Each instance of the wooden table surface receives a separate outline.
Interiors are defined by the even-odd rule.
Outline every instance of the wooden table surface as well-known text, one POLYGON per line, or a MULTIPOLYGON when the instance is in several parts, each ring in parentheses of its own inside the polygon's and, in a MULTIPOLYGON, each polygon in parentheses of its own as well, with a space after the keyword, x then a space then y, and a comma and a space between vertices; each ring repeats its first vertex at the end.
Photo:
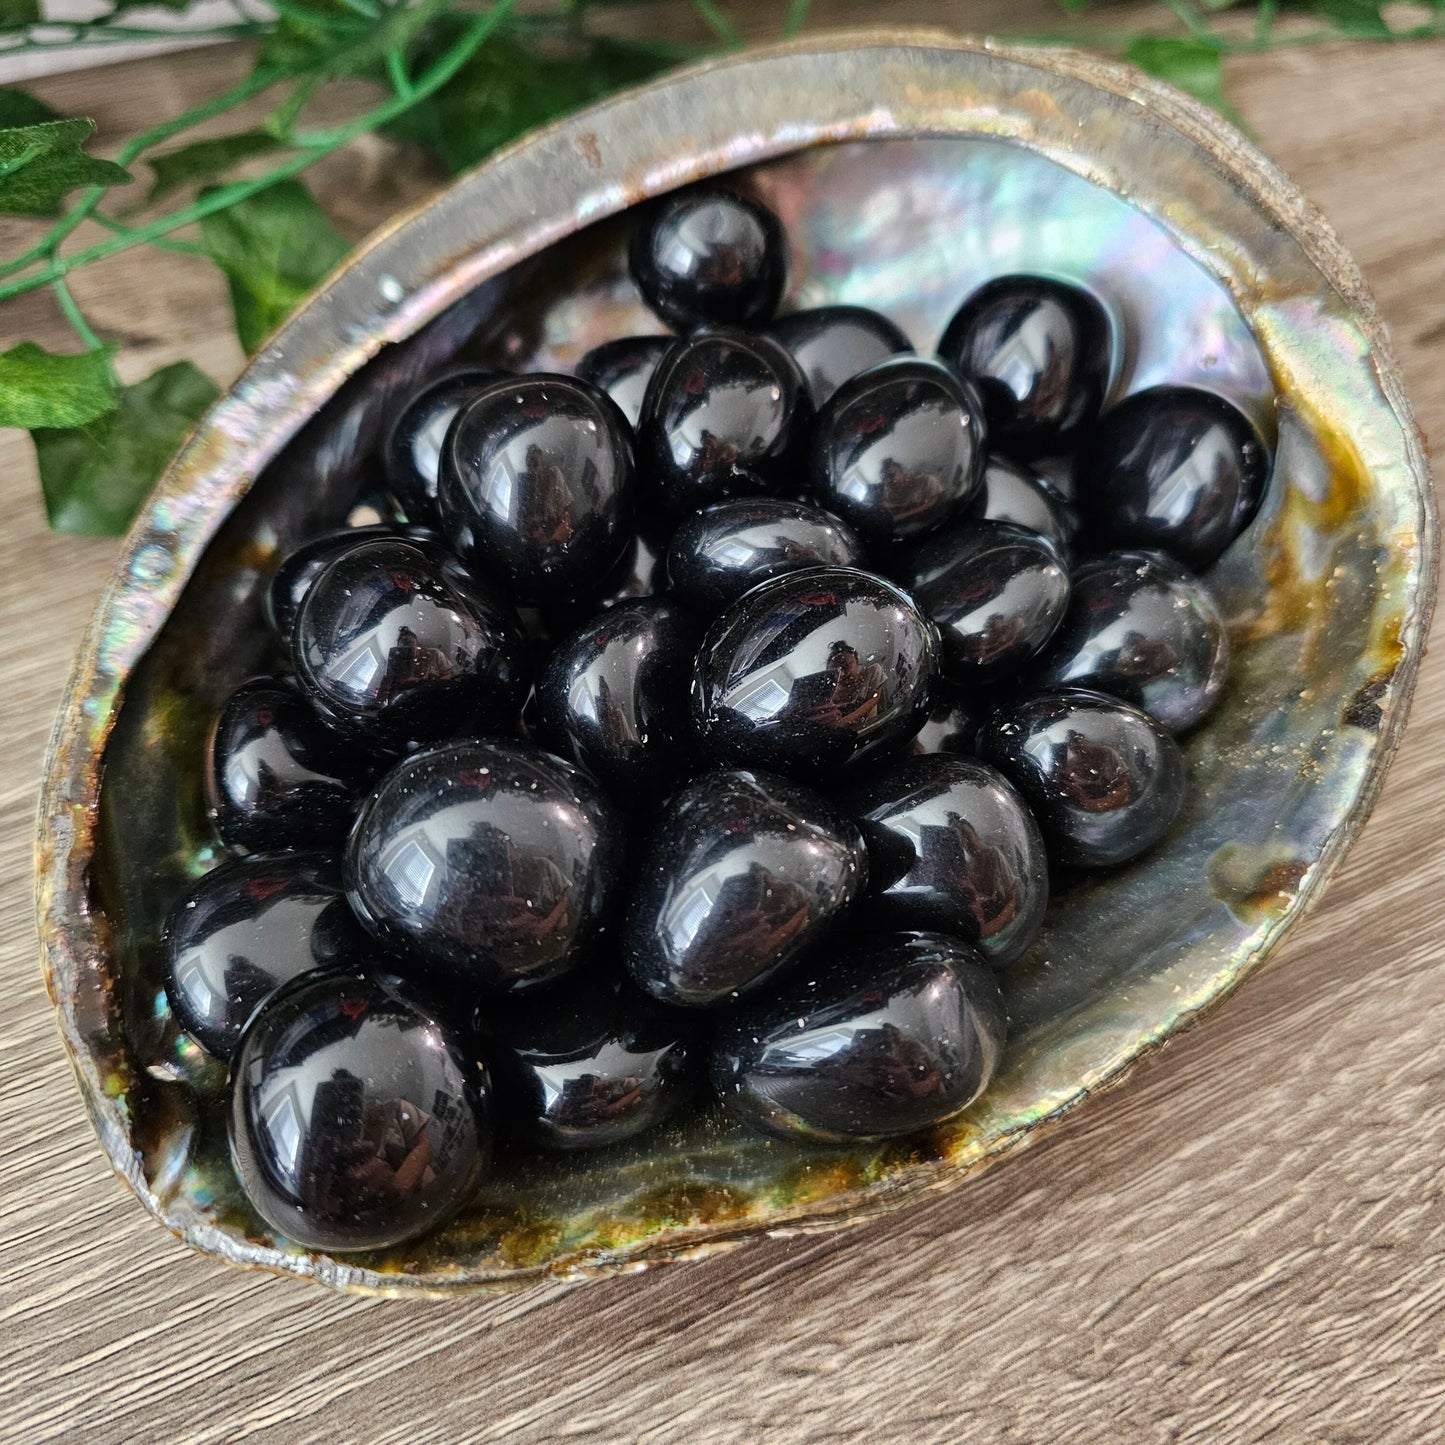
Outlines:
MULTIPOLYGON (((1406 737, 1371 822, 1323 900, 1266 969, 1222 1010, 1042 1144, 967 1187, 845 1234, 761 1243, 708 1262, 510 1297, 401 1302, 338 1298, 302 1282, 241 1273, 188 1252, 150 1220, 109 1170, 84 1115, 39 977, 31 900, 31 830, 41 755, 75 645, 111 563, 115 544, 47 534, 26 439, 0 435, 0 1233, 0 1439, 87 1441, 795 1441, 1418 1441, 1445 1431, 1445 967, 1441 873, 1445 772, 1435 754, 1445 715, 1445 655, 1427 659, 1406 737)), ((1425 431, 1445 436, 1445 46, 1342 45, 1231 61, 1231 93, 1255 134, 1326 212, 1362 265, 1389 323, 1425 431)), ((223 380, 239 367, 220 280, 189 258, 145 254, 80 274, 76 287, 102 330, 122 343, 129 378, 187 353, 223 380)), ((60 108, 96 114, 104 143, 220 87, 245 61, 227 53, 180 56, 52 79, 37 88, 60 108)), ((321 189, 355 235, 434 182, 369 145, 327 167, 321 189)), ((58 344, 65 331, 44 299, 0 315, 3 345, 23 334, 58 344)), ((979 26, 1020 6, 910 5, 911 15, 979 26)))

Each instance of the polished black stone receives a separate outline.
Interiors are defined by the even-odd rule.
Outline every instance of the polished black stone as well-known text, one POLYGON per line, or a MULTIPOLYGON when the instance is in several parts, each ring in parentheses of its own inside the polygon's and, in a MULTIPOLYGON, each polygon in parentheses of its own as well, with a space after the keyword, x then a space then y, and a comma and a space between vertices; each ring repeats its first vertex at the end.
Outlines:
POLYGON ((772 318, 786 283, 787 239, 778 218, 760 203, 717 185, 700 185, 664 198, 652 208, 634 232, 629 252, 630 271, 645 301, 657 315, 680 331, 706 324, 758 326, 772 318))
POLYGON ((724 612, 710 628, 700 652, 693 685, 693 716, 707 755, 802 775, 826 776, 906 742, 926 721, 941 648, 936 629, 904 592, 883 579, 855 569, 814 568, 778 577, 751 590, 724 612))
POLYGON ((331 563, 308 591, 295 627, 293 650, 298 677, 319 706, 339 723, 386 747, 512 726, 526 696, 529 666, 527 644, 514 611, 476 584, 456 562, 412 541, 378 539, 350 549, 331 563))
POLYGON ((603 1147, 636 1137, 668 1119, 694 1095, 699 1081, 705 1046, 693 1017, 661 1007, 624 980, 584 974, 518 997, 486 1001, 477 1011, 478 1034, 494 1085, 499 1128, 517 1145, 550 1151, 572 1151, 603 1147))
POLYGON ((208 807, 223 842, 249 851, 342 843, 364 791, 374 773, 376 762, 320 718, 292 679, 263 677, 244 682, 223 703, 209 742, 205 779, 208 807))
POLYGON ((803 377, 789 353, 771 337, 715 328, 674 342, 658 363, 648 387, 638 431, 638 457, 658 504, 676 517, 726 496, 749 495, 800 480, 798 468, 814 413, 803 377))
POLYGON ((965 687, 1014 673, 1045 646, 1063 617, 1069 600, 1069 577, 1055 546, 1044 537, 1003 522, 966 523, 929 538, 897 559, 893 572, 941 630, 944 674, 951 681, 965 687))
POLYGON ((576 365, 576 375, 609 395, 634 429, 638 424, 646 389, 659 360, 673 340, 670 336, 653 335, 621 338, 603 343, 585 354, 576 365))
POLYGON ((979 716, 949 690, 941 685, 934 690, 934 699, 923 727, 900 751, 901 755, 918 756, 938 753, 972 755, 979 723, 979 716))
POLYGON ((398 537, 398 530, 390 524, 372 524, 362 526, 341 528, 311 539, 291 551, 281 562, 273 576, 264 597, 264 607, 269 625, 284 644, 290 645, 296 617, 308 591, 332 560, 364 542, 398 537))
POLYGON ((343 892, 340 868, 333 854, 314 851, 261 853, 227 861, 199 879, 171 910, 164 928, 167 996, 180 1025, 213 1055, 229 1060, 252 1016, 277 989, 303 974, 318 969, 351 965, 376 950, 354 919, 343 892))
POLYGON ((547 981, 584 963, 604 926, 622 881, 624 840, 615 812, 595 783, 572 765, 531 744, 509 740, 458 744, 411 756, 389 773, 361 810, 346 853, 346 885, 353 906, 362 922, 436 978, 448 980, 462 997, 547 981))
POLYGON ((1250 421, 1230 403, 1215 394, 1191 387, 1160 386, 1137 393, 1108 411, 1079 455, 1077 501, 1089 538, 1097 548, 1142 547, 1166 551, 1195 572, 1204 572, 1256 515, 1267 490, 1270 466, 1269 452, 1250 421))
POLYGON ((631 530, 635 485, 631 431, 624 416, 606 394, 578 378, 541 373, 502 379, 485 388, 462 408, 448 433, 441 463, 440 504, 446 538, 475 575, 505 590, 513 601, 556 602, 595 590, 599 578, 621 555, 631 530))
POLYGON ((697 777, 669 802, 647 848, 626 920, 623 957, 634 980, 652 996, 670 1005, 716 1007, 753 993, 795 966, 828 935, 867 882, 867 857, 858 827, 826 798, 783 778, 745 770, 724 770, 697 777))
POLYGON ((979 755, 1008 778, 1023 796, 1040 824, 1051 856, 1062 865, 1084 868, 1110 867, 1132 859, 1158 842, 1172 825, 1182 805, 1187 779, 1176 741, 1152 718, 1133 706, 1098 693, 1071 689, 1041 694, 994 715, 979 732, 979 755))
POLYGON ((819 508, 794 501, 761 497, 733 499, 712 505, 685 518, 674 531, 667 553, 667 577, 670 587, 684 601, 706 615, 714 615, 758 583, 800 568, 820 565, 859 566, 865 561, 861 541, 846 523, 819 508))
POLYGON ((893 355, 913 352, 913 348, 906 334, 886 316, 858 306, 832 305, 792 313, 775 319, 767 331, 790 351, 804 374, 815 406, 821 407, 844 381, 893 355))
POLYGON ((1173 732, 1181 732, 1197 724, 1215 705, 1225 682, 1229 658, 1228 638, 1218 609, 1206 585, 1166 555, 1127 550, 1090 559, 1074 570, 1069 610, 1034 673, 1040 685, 1051 688, 1079 686, 1117 696, 1144 709, 1173 732))
POLYGON ((1040 930, 1050 894, 1045 846, 1039 827, 1017 792, 996 770, 972 758, 938 753, 899 760, 851 790, 842 801, 860 821, 870 855, 869 915, 893 927, 929 929, 952 934, 975 946, 993 968, 1003 968, 1026 952, 1040 930))
POLYGON ((980 489, 968 512, 969 520, 1008 523, 1043 536, 1054 544, 1067 561, 1076 523, 1068 504, 1039 476, 1023 465, 999 454, 991 454, 987 460, 980 489))
POLYGON ((359 973, 342 973, 307 980, 277 996, 256 1019, 232 1065, 229 1147, 237 1175, 258 1213, 286 1238, 306 1247, 337 1252, 396 1246, 445 1224, 472 1197, 488 1165, 492 1134, 489 1084, 457 1041, 404 984, 359 973))
POLYGON ((1072 444, 1099 413, 1108 386, 1111 360, 1111 329, 1106 311, 1095 297, 1078 287, 1042 276, 1017 275, 995 278, 974 292, 951 318, 939 346, 939 356, 978 384, 985 404, 990 439, 996 446, 1025 455, 1060 450, 1072 444))
POLYGON ((447 431, 462 406, 501 374, 493 368, 466 367, 453 370, 426 383, 405 402, 382 443, 381 455, 389 491, 410 522, 439 527, 438 480, 441 451, 447 431))
POLYGON ((538 711, 544 738, 557 752, 588 769, 623 806, 668 791, 690 767, 696 750, 690 715, 689 690, 694 663, 702 633, 698 622, 675 601, 659 596, 617 603, 556 645, 537 683, 538 711))
POLYGON ((982 409, 973 387, 936 361, 904 356, 881 363, 843 382, 821 410, 812 437, 810 471, 812 490, 821 503, 853 525, 867 541, 881 543, 919 538, 964 510, 972 501, 982 478, 985 459, 982 409))
POLYGON ((935 932, 869 936, 769 996, 739 1006, 723 1021, 712 1055, 712 1084, 731 1112, 750 1125, 781 1137, 841 1143, 907 1135, 940 1123, 965 1108, 989 1085, 1002 1052, 1007 1024, 998 985, 976 951, 959 940, 935 932))

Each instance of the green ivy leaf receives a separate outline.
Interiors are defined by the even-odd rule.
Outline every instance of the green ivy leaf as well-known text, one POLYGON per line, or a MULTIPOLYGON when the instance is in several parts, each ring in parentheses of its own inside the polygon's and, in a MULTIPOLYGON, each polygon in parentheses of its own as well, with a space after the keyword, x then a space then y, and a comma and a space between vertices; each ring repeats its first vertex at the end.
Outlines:
POLYGON ((1314 15, 1331 23, 1344 36, 1367 39, 1387 39, 1393 34, 1382 13, 1386 0, 1285 0, 1285 8, 1314 15))
POLYGON ((38 427, 76 427, 95 420, 115 407, 116 385, 110 364, 110 349, 93 350, 71 355, 51 354, 32 342, 24 342, 0 354, 0 426, 33 430, 38 427))
POLYGON ((57 531, 90 535, 118 535, 123 533, 178 447, 220 392, 216 385, 192 364, 184 361, 162 368, 143 381, 120 391, 116 408, 88 425, 63 429, 40 428, 32 432, 50 525, 57 531))
POLYGON ((271 70, 291 76, 315 71, 329 76, 360 75, 380 65, 389 49, 405 50, 427 25, 453 9, 453 0, 419 0, 391 5, 380 20, 367 20, 341 0, 290 0, 274 31, 266 39, 258 54, 256 68, 261 71, 271 70))
MULTIPOLYGON (((541 48, 499 33, 491 38, 444 87, 390 124, 388 135, 419 144, 432 151, 452 174, 467 169, 516 136, 624 87, 649 78, 675 63, 675 53, 665 47, 630 41, 597 39, 588 44, 586 55, 544 53, 541 48)), ((441 44, 454 37, 442 35, 441 44)))
POLYGON ((217 179, 245 160, 284 148, 281 139, 264 130, 251 130, 199 141, 146 159, 155 177, 148 199, 155 202, 189 185, 217 179))
POLYGON ((1238 117, 1225 99, 1222 88, 1221 51, 1216 45, 1202 39, 1149 36, 1136 38, 1127 48, 1125 59, 1152 75, 1174 84, 1237 122, 1238 117))
MULTIPOLYGON (((62 118, 60 113, 38 98, 19 88, 0 88, 0 127, 8 128, 28 126, 62 118)), ((1 7, 5 0, 0 0, 1 7)))
POLYGON ((0 29, 22 28, 39 22, 41 18, 39 0, 0 0, 0 29))
POLYGON ((239 339, 249 354, 254 352, 307 294, 348 253, 349 243, 333 229, 327 216, 300 181, 287 178, 201 221, 201 241, 207 252, 227 275, 239 339))
POLYGON ((54 214, 67 192, 81 185, 110 185, 128 182, 132 177, 115 163, 86 155, 81 147, 96 128, 91 119, 73 118, 0 128, 0 213, 36 215, 54 214))

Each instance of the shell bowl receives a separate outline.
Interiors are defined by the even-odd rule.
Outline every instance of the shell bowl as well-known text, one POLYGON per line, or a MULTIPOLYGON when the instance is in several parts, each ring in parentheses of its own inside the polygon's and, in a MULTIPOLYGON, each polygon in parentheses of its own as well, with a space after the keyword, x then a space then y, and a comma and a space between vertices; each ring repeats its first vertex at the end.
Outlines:
POLYGON ((85 1099, 109 1159, 152 1214, 191 1245, 225 1259, 370 1292, 499 1288, 691 1257, 765 1233, 845 1224, 961 1180, 1083 1101, 1227 994, 1263 960, 1322 885, 1365 818, 1403 723, 1434 600, 1435 526, 1426 462, 1382 329, 1354 263, 1288 180, 1214 113, 1129 69, 1073 52, 1020 50, 934 35, 868 34, 810 40, 679 73, 528 137, 379 235, 327 282, 268 345, 185 445, 131 534, 81 651, 53 740, 39 821, 38 903, 45 972, 85 1099), (735 170, 780 212, 794 240, 790 306, 846 300, 888 311, 925 351, 971 286, 1006 269, 1051 271, 1093 287, 1126 336, 1113 394, 1164 380, 1196 381, 1231 396, 1277 439, 1276 481, 1266 510, 1214 572, 1236 656, 1223 705, 1185 744, 1192 789, 1184 817, 1165 843, 1133 867, 1062 894, 1039 945, 1005 977, 1012 1034, 1001 1076, 969 1112, 923 1139, 836 1151, 752 1138, 711 1111, 595 1157, 508 1161, 462 1218, 410 1247, 331 1258, 274 1238, 242 1197, 227 1161, 216 1074, 160 1010, 159 923, 184 882, 217 861, 200 800, 199 757, 209 721, 224 694, 265 659, 259 596, 280 554, 343 515, 369 485, 379 417, 413 382, 456 355, 564 369, 605 336, 653 329, 621 266, 629 206, 697 177, 735 170))

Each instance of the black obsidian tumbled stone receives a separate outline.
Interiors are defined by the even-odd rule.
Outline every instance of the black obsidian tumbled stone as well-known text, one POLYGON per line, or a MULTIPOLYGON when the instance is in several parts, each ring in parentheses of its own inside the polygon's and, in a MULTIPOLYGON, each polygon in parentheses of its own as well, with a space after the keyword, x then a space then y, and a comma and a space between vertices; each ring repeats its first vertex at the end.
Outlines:
POLYGON ((709 772, 684 787, 666 806, 642 861, 624 932, 624 960, 636 984, 667 1005, 711 1008, 756 991, 793 966, 825 937, 861 891, 867 879, 867 857, 857 825, 823 796, 782 778, 743 769, 709 772))
POLYGON ((814 406, 821 407, 845 380, 895 355, 914 351, 906 334, 887 317, 863 307, 834 305, 794 312, 776 319, 767 331, 790 351, 804 374, 814 406))
POLYGON ((1213 393, 1192 387, 1159 386, 1131 395, 1103 417, 1079 456, 1076 500, 1089 540, 1099 549, 1135 547, 1164 550, 1195 572, 1205 572, 1257 514, 1269 484, 1270 454, 1250 420, 1231 403, 1213 393))
POLYGON ((396 538, 400 533, 388 523, 338 529, 310 539, 294 549, 281 561, 268 586, 264 599, 264 607, 269 625, 284 644, 290 645, 296 617, 308 591, 331 561, 364 542, 396 538))
POLYGON ((730 1111, 750 1125, 781 1137, 839 1143, 895 1137, 927 1129, 960 1112, 986 1088, 996 1069, 1005 1041, 1006 1021, 998 985, 976 951, 954 937, 927 932, 869 936, 769 996, 738 1006, 723 1021, 712 1052, 712 1084, 730 1111))
POLYGON ((966 687, 1014 673, 1046 645, 1063 617, 1069 600, 1069 578, 1055 546, 1042 536, 1005 523, 966 523, 927 539, 897 558, 893 572, 938 627, 942 638, 944 675, 952 682, 966 687))
POLYGON ((851 790, 843 800, 862 825, 870 856, 870 916, 896 927, 938 930, 955 935, 977 948, 991 966, 1002 969, 1026 952, 1041 928, 1049 896, 1047 859, 1040 829, 1017 792, 996 770, 972 758, 940 753, 899 760, 851 790))
POLYGON ((208 806, 223 843, 251 851, 330 844, 341 845, 377 763, 322 720, 291 678, 258 677, 241 684, 224 702, 210 736, 205 779, 208 806))
POLYGON ((820 411, 811 441, 810 484, 820 503, 846 520, 868 541, 879 544, 918 538, 954 517, 971 503, 979 486, 985 460, 982 406, 972 385, 938 362, 904 355, 884 362, 843 382, 820 411))
POLYGON ((584 355, 576 365, 576 375, 609 396, 634 429, 638 424, 646 389, 659 360, 674 338, 661 335, 617 338, 601 344, 584 355))
POLYGON ((1217 702, 1228 671, 1228 637, 1217 607, 1206 585, 1166 555, 1126 550, 1087 560, 1072 573, 1072 601, 1061 625, 1033 673, 1040 685, 1051 688, 1079 686, 1117 696, 1142 708, 1172 731, 1181 732, 1197 724, 1217 702))
POLYGON ((1041 535, 1054 544, 1064 559, 1068 558, 1076 521, 1067 502, 1043 478, 1020 463, 996 453, 988 457, 979 491, 968 511, 968 520, 1007 523, 1041 535))
POLYGON ((622 881, 624 838, 614 810, 593 781, 571 764, 529 743, 497 740, 457 744, 414 755, 392 770, 363 806, 351 835, 346 858, 346 886, 351 903, 363 923, 432 978, 447 984, 460 999, 548 981, 583 965, 605 926, 622 881))
POLYGON ((1106 311, 1096 298, 1078 286, 1038 275, 1011 275, 992 279, 972 294, 950 320, 939 346, 939 356, 977 383, 986 408, 990 439, 997 446, 1026 455, 1061 450, 1072 444, 1099 413, 1110 380, 1111 330, 1106 311))
POLYGON ((494 1085, 499 1129, 514 1143, 539 1150, 568 1152, 603 1147, 636 1137, 665 1121, 692 1098, 701 1076, 705 1046, 693 1017, 662 1007, 623 980, 588 974, 513 998, 486 1001, 477 1011, 477 1034, 494 1085))
POLYGON ((492 1134, 489 1085, 448 1029, 400 981, 349 971, 306 980, 274 998, 256 1019, 232 1065, 229 1135, 233 1166, 256 1210, 282 1235, 309 1249, 348 1251, 392 1247, 445 1224, 472 1197, 489 1163, 492 1134))
POLYGON ((812 568, 775 578, 745 593, 712 624, 700 649, 692 690, 694 722, 707 755, 804 776, 826 777, 908 741, 927 719, 940 651, 937 630, 902 589, 870 573, 848 568, 812 568))
POLYGON ((513 601, 559 603, 596 589, 599 579, 620 557, 631 531, 635 483, 631 429, 622 413, 606 394, 579 378, 540 373, 504 378, 484 388, 461 409, 448 432, 441 461, 440 504, 444 534, 474 575, 504 589, 513 601))
POLYGON ((539 716, 546 741, 560 753, 588 769, 624 807, 669 790, 691 766, 695 751, 688 690, 702 629, 685 609, 669 598, 651 597, 617 603, 555 646, 540 677, 537 690, 539 716))
POLYGON ((501 374, 492 368, 462 367, 428 381, 405 401, 383 441, 381 453, 388 489, 410 522, 437 528, 441 522, 438 500, 438 478, 442 448, 448 429, 463 405, 501 374))
POLYGON ((814 410, 803 377, 790 353, 768 336, 716 328, 675 341, 658 362, 648 386, 638 430, 638 456, 656 503, 674 517, 728 496, 747 495, 802 483, 801 467, 814 410))
POLYGON ((476 583, 455 560, 442 558, 435 548, 407 540, 376 539, 349 549, 327 566, 306 595, 294 630, 293 651, 298 678, 321 710, 345 729, 387 748, 512 726, 524 700, 529 680, 529 649, 514 611, 476 583))
POLYGON ((166 992, 177 1020, 211 1055, 229 1060, 256 1011, 278 989, 307 972, 353 964, 376 950, 354 919, 343 892, 340 867, 332 854, 314 851, 259 853, 225 862, 199 879, 171 910, 165 926, 166 992))
POLYGON ((944 685, 934 689, 934 698, 923 726, 901 751, 902 755, 914 756, 941 753, 969 756, 973 754, 981 714, 944 685))
POLYGON ((1071 689, 1041 694, 995 713, 979 732, 979 755, 1005 775, 1026 800, 1039 823, 1051 856, 1060 863, 1077 868, 1105 868, 1125 863, 1155 845, 1172 826, 1183 803, 1186 781, 1183 761, 1175 740, 1150 716, 1127 703, 1091 691, 1071 689))
POLYGON ((759 202, 718 185, 698 185, 660 200, 633 233, 629 254, 630 271, 645 301, 658 316, 680 331, 710 324, 756 327, 768 321, 775 311, 787 280, 787 239, 778 218, 759 202))
POLYGON ((684 518, 672 535, 667 554, 667 581, 676 595, 705 615, 714 615, 752 587, 775 576, 815 565, 861 566, 865 559, 862 543, 848 525, 822 509, 794 501, 764 497, 740 498, 714 504, 684 518))

